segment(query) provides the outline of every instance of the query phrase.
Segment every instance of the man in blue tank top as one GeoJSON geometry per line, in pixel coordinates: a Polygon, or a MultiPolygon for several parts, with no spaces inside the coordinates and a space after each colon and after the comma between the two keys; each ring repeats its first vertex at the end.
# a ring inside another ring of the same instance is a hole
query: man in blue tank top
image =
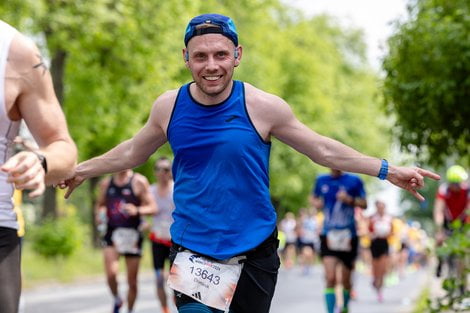
{"type": "Polygon", "coordinates": [[[144,162],[168,140],[174,153],[173,173],[174,181],[174,222],[171,228],[173,264],[168,285],[176,291],[176,302],[179,312],[213,312],[228,311],[238,313],[268,312],[276,284],[279,261],[277,253],[276,214],[270,200],[268,167],[271,142],[273,136],[304,154],[321,165],[379,177],[407,190],[422,199],[416,190],[424,185],[424,175],[438,180],[439,176],[423,169],[391,166],[384,160],[364,155],[332,139],[317,134],[298,120],[287,103],[279,97],[265,92],[247,83],[232,80],[234,69],[240,65],[243,53],[233,21],[228,17],[216,14],[206,14],[192,18],[186,29],[182,57],[194,80],[176,90],[166,92],[155,100],[148,122],[134,137],[120,144],[103,155],[81,163],[76,168],[75,175],[61,184],[62,188],[69,187],[66,197],[87,178],[138,166],[144,162]]]}

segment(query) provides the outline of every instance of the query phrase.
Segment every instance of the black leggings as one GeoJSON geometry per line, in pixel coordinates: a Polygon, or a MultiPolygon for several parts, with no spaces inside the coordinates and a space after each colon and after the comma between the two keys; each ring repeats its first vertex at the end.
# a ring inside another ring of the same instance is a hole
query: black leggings
{"type": "Polygon", "coordinates": [[[19,300],[21,291],[20,254],[20,239],[17,234],[17,230],[15,229],[0,227],[0,313],[18,313],[19,300]]]}

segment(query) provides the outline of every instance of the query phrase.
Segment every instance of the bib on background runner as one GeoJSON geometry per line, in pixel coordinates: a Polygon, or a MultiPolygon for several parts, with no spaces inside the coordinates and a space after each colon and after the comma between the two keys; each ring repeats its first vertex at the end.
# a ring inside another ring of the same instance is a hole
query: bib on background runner
{"type": "Polygon", "coordinates": [[[351,242],[352,236],[351,231],[348,229],[342,229],[340,230],[334,229],[328,231],[327,236],[327,246],[329,250],[335,251],[339,251],[348,252],[352,250],[351,242]]]}
{"type": "Polygon", "coordinates": [[[125,254],[127,253],[132,254],[136,254],[140,253],[138,245],[139,238],[139,234],[137,230],[132,228],[118,228],[113,231],[111,239],[117,251],[121,254],[125,254]]]}

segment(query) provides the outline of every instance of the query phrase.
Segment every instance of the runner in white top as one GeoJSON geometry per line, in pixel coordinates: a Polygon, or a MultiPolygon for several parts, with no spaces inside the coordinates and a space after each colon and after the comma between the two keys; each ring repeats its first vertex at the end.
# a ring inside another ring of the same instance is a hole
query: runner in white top
{"type": "Polygon", "coordinates": [[[372,240],[370,249],[372,256],[372,268],[373,280],[372,284],[377,292],[377,298],[379,302],[383,302],[383,296],[382,289],[387,269],[389,256],[389,250],[388,237],[392,235],[392,216],[386,213],[386,206],[383,201],[377,200],[375,204],[377,210],[375,214],[370,217],[369,222],[369,226],[370,236],[372,240]]]}
{"type": "Polygon", "coordinates": [[[155,175],[157,179],[156,183],[150,186],[150,190],[158,206],[158,211],[153,217],[152,230],[150,237],[152,242],[153,262],[156,275],[157,296],[161,305],[163,313],[171,313],[167,303],[167,297],[164,284],[166,273],[164,273],[165,261],[169,264],[169,257],[171,244],[170,226],[173,222],[172,214],[175,207],[173,200],[173,186],[174,184],[171,171],[171,161],[165,157],[161,157],[155,162],[154,169],[155,175]]]}
{"type": "Polygon", "coordinates": [[[45,191],[45,181],[49,184],[55,183],[71,174],[76,161],[76,148],[68,132],[64,116],[55,94],[50,74],[37,47],[29,40],[15,29],[4,22],[0,20],[0,261],[0,313],[17,313],[21,287],[20,260],[20,247],[17,232],[18,225],[12,199],[14,188],[30,190],[29,197],[37,197],[45,191]],[[40,148],[36,151],[23,151],[13,155],[13,140],[18,134],[20,122],[23,118],[40,148]]]}
{"type": "Polygon", "coordinates": [[[282,253],[283,258],[283,262],[286,268],[290,268],[294,265],[296,253],[297,239],[298,241],[297,230],[297,222],[295,216],[292,212],[287,212],[284,217],[280,222],[279,229],[285,234],[286,242],[284,250],[282,253]]]}
{"type": "Polygon", "coordinates": [[[312,208],[306,209],[304,208],[299,210],[298,229],[298,247],[300,255],[299,256],[299,262],[303,267],[303,274],[309,274],[311,265],[313,265],[315,261],[315,253],[319,248],[319,239],[320,229],[318,221],[316,214],[316,209],[312,208]]]}

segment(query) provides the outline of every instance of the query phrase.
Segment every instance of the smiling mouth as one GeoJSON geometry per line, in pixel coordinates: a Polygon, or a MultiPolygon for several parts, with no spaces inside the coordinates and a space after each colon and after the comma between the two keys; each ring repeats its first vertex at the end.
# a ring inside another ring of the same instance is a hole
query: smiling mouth
{"type": "Polygon", "coordinates": [[[218,75],[216,76],[203,76],[204,79],[210,81],[215,81],[222,77],[222,75],[218,75]]]}

